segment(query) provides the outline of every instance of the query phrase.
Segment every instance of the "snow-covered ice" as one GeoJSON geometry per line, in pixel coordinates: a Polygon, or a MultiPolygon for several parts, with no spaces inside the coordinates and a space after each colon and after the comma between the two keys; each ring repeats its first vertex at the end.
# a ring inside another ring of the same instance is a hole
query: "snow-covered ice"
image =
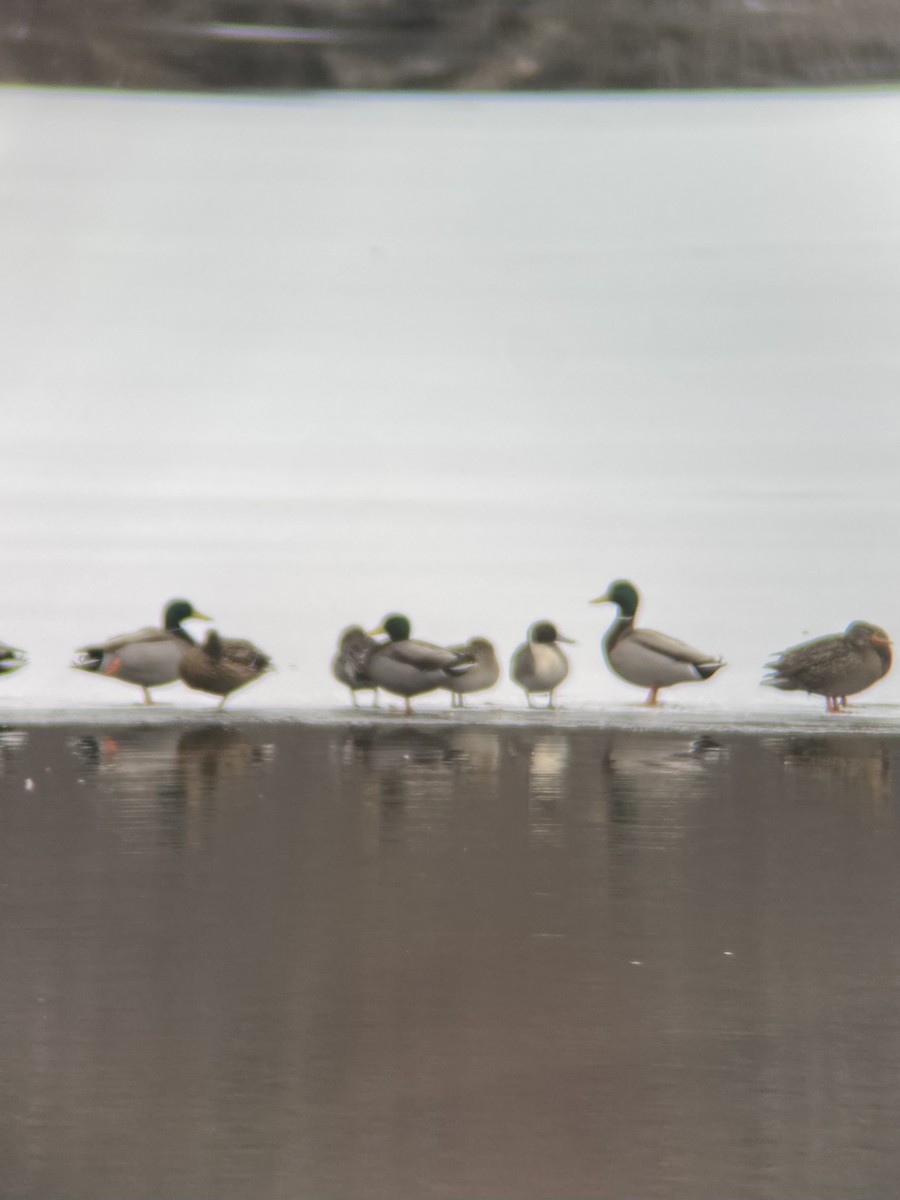
{"type": "MultiPolygon", "coordinates": [[[[506,660],[532,620],[547,616],[578,641],[561,701],[571,709],[629,712],[641,694],[607,674],[598,645],[613,610],[587,606],[615,576],[632,577],[644,591],[643,622],[725,656],[730,666],[710,683],[671,690],[665,720],[816,721],[822,702],[758,687],[767,654],[860,617],[900,635],[897,459],[900,383],[900,95],[895,91],[730,95],[521,97],[325,95],[290,98],[197,98],[7,89],[0,96],[4,471],[0,480],[1,638],[30,650],[32,666],[1,682],[4,711],[132,707],[139,692],[67,669],[73,647],[154,621],[167,597],[187,595],[227,633],[251,637],[274,656],[279,671],[234,699],[234,709],[331,709],[344,699],[328,668],[339,628],[405,610],[419,635],[439,642],[491,635],[506,660]]],[[[869,693],[877,723],[900,711],[900,674],[869,693]]],[[[509,681],[488,699],[504,710],[524,703],[509,681]]],[[[202,709],[209,700],[174,687],[159,698],[202,709]]]]}

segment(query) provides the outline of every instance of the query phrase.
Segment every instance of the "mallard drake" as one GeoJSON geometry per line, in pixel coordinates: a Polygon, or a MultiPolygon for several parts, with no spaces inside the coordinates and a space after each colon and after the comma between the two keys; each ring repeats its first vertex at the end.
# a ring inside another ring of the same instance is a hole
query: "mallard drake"
{"type": "Polygon", "coordinates": [[[510,670],[511,678],[525,691],[529,708],[533,707],[531,698],[532,694],[548,694],[547,708],[554,708],[554,692],[569,674],[569,662],[558,643],[574,644],[574,640],[560,634],[552,622],[543,620],[533,623],[528,631],[528,640],[517,648],[512,657],[510,670]]]}
{"type": "Polygon", "coordinates": [[[412,715],[411,698],[446,686],[450,678],[471,669],[472,659],[468,654],[422,641],[411,639],[411,623],[403,614],[389,614],[377,629],[370,631],[369,636],[387,635],[389,642],[377,644],[369,657],[366,669],[369,678],[374,685],[405,698],[407,715],[412,715]]]}
{"type": "Polygon", "coordinates": [[[232,693],[257,679],[272,668],[271,659],[251,642],[242,639],[222,638],[216,631],[210,630],[203,645],[193,645],[183,654],[179,666],[181,680],[193,689],[222,697],[219,709],[223,708],[228,698],[232,693]]]}
{"type": "Polygon", "coordinates": [[[625,681],[650,690],[645,704],[656,705],[658,690],[679,683],[707,680],[725,665],[722,659],[699,650],[670,636],[652,630],[635,628],[635,619],[640,600],[637,588],[627,580],[618,580],[611,584],[605,594],[589,602],[593,604],[610,603],[617,605],[619,613],[603,639],[603,653],[609,668],[625,681]]]}
{"type": "Polygon", "coordinates": [[[823,636],[792,647],[775,656],[766,666],[771,673],[762,680],[763,684],[783,690],[799,690],[823,696],[826,701],[826,712],[839,712],[847,697],[863,691],[885,676],[892,666],[892,641],[882,628],[863,621],[854,621],[840,634],[823,636]]]}
{"type": "Polygon", "coordinates": [[[373,707],[378,707],[378,688],[368,677],[366,670],[368,660],[372,652],[379,644],[358,625],[347,627],[341,634],[337,652],[332,661],[332,671],[336,679],[350,689],[353,706],[358,707],[356,692],[370,689],[374,694],[373,707]]]}
{"type": "Polygon", "coordinates": [[[180,662],[185,652],[196,643],[182,625],[188,619],[207,620],[211,618],[197,611],[189,601],[178,599],[169,602],[164,609],[162,628],[149,627],[79,649],[72,664],[74,668],[103,675],[142,687],[146,704],[153,704],[150,688],[171,684],[178,680],[180,662]]]}
{"type": "Polygon", "coordinates": [[[471,659],[472,665],[461,674],[452,675],[444,685],[451,693],[451,707],[464,707],[464,695],[491,688],[497,683],[500,673],[500,667],[493,644],[488,639],[481,637],[473,637],[465,644],[450,646],[451,650],[462,656],[466,656],[471,659]]]}
{"type": "Polygon", "coordinates": [[[20,669],[28,663],[27,653],[21,650],[0,642],[0,675],[10,674],[20,669]]]}

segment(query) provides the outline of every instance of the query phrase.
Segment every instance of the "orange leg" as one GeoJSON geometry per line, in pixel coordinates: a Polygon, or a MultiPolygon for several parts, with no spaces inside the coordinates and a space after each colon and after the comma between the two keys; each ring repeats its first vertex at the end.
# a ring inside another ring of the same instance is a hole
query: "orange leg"
{"type": "Polygon", "coordinates": [[[650,691],[645,702],[645,706],[656,706],[657,704],[658,688],[654,687],[650,691]]]}

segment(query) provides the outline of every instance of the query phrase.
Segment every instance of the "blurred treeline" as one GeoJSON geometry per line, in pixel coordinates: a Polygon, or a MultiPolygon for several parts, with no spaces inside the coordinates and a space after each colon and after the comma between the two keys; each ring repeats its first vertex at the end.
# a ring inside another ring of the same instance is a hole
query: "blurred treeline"
{"type": "Polygon", "coordinates": [[[0,0],[0,81],[163,89],[369,88],[528,89],[743,87],[895,80],[900,76],[900,18],[897,0],[0,0]]]}

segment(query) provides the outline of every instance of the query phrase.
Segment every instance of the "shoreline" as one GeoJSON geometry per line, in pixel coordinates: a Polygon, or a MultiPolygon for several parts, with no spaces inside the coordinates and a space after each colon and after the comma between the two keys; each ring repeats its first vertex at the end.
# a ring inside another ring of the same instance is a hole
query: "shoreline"
{"type": "Polygon", "coordinates": [[[127,705],[78,708],[0,708],[0,727],[119,726],[128,727],[276,725],[328,729],[365,727],[447,729],[459,728],[552,730],[565,732],[602,731],[656,734],[706,734],[777,735],[900,736],[900,712],[895,705],[865,706],[836,715],[817,710],[719,710],[663,706],[650,710],[637,706],[586,709],[526,710],[505,709],[425,710],[410,716],[390,709],[302,707],[210,709],[127,705]]]}

